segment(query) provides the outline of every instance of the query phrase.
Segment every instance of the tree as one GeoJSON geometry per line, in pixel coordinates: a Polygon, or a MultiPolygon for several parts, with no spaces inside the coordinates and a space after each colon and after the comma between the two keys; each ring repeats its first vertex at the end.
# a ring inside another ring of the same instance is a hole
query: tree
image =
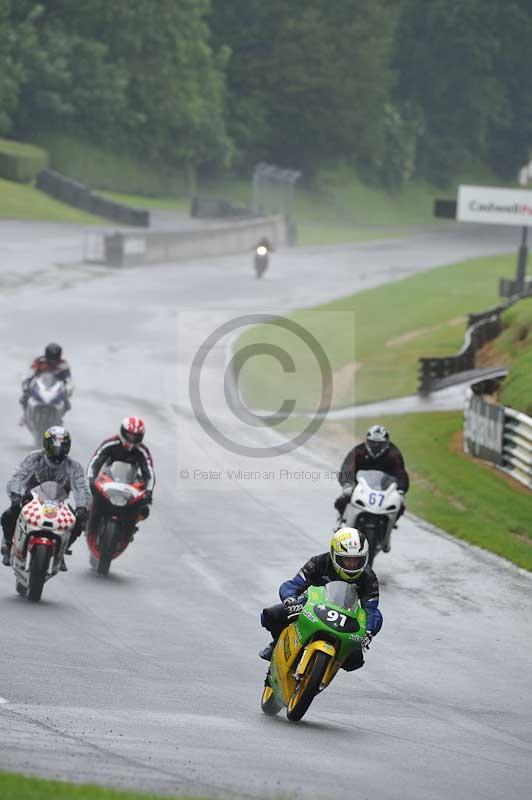
{"type": "Polygon", "coordinates": [[[507,108],[504,84],[496,71],[500,47],[496,31],[498,0],[403,0],[396,42],[396,65],[399,77],[396,93],[396,102],[403,115],[419,120],[416,162],[418,174],[440,184],[446,184],[453,176],[467,168],[470,163],[484,160],[488,157],[490,131],[502,124],[507,108]]]}
{"type": "Polygon", "coordinates": [[[267,3],[250,0],[215,0],[212,22],[215,40],[229,44],[232,53],[228,67],[230,127],[241,150],[248,151],[254,158],[267,157],[281,164],[302,168],[310,175],[322,164],[341,158],[372,167],[381,159],[384,141],[383,122],[393,77],[389,67],[394,18],[390,3],[385,0],[308,0],[303,4],[291,4],[281,0],[271,0],[267,3]]]}

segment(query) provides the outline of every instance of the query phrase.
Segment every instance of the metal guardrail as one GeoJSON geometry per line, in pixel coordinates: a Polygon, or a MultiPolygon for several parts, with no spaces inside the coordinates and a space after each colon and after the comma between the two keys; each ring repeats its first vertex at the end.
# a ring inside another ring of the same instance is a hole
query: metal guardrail
{"type": "Polygon", "coordinates": [[[464,372],[474,370],[476,365],[476,353],[485,343],[494,339],[502,332],[501,314],[508,308],[522,298],[520,295],[513,295],[507,302],[490,308],[481,313],[472,313],[468,315],[468,326],[464,338],[463,346],[457,354],[443,357],[425,357],[419,359],[419,371],[418,394],[427,395],[441,387],[442,379],[464,372]]]}
{"type": "Polygon", "coordinates": [[[532,418],[523,413],[502,405],[488,403],[480,396],[474,392],[474,386],[467,391],[464,413],[464,450],[474,456],[494,463],[500,469],[528,488],[532,490],[532,418]]]}
{"type": "Polygon", "coordinates": [[[150,227],[150,215],[149,211],[128,206],[109,199],[92,191],[84,184],[73,180],[53,170],[42,170],[37,177],[36,185],[38,189],[65,203],[90,213],[124,225],[140,227],[150,227]]]}
{"type": "Polygon", "coordinates": [[[528,488],[532,490],[532,418],[523,413],[504,406],[505,422],[503,436],[502,461],[502,469],[528,488]]]}

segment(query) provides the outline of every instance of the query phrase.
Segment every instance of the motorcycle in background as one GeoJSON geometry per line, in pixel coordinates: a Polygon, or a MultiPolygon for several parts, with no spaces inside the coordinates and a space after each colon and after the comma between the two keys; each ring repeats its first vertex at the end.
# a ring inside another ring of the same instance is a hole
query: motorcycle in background
{"type": "Polygon", "coordinates": [[[102,576],[108,575],[112,561],[124,552],[132,540],[142,501],[146,496],[145,483],[138,474],[137,466],[117,461],[101,469],[94,483],[94,497],[87,530],[87,541],[90,553],[90,564],[102,576]]]}
{"type": "Polygon", "coordinates": [[[36,446],[41,446],[44,432],[50,427],[62,424],[63,417],[67,409],[67,396],[65,383],[50,372],[36,376],[31,380],[29,388],[30,392],[24,411],[24,422],[33,435],[36,446]]]}
{"type": "Polygon", "coordinates": [[[32,499],[22,507],[16,525],[12,543],[10,558],[16,581],[16,592],[34,602],[40,601],[45,582],[57,574],[68,546],[72,530],[75,524],[75,515],[67,503],[68,495],[64,487],[57,483],[50,481],[39,485],[31,491],[32,499]]]}
{"type": "Polygon", "coordinates": [[[306,603],[296,619],[282,631],[274,649],[261,700],[261,710],[269,716],[277,715],[283,707],[287,706],[287,718],[292,721],[300,721],[315,697],[329,685],[346,659],[356,650],[366,645],[366,612],[361,606],[355,586],[341,581],[333,581],[322,587],[311,586],[307,591],[306,603]]]}
{"type": "Polygon", "coordinates": [[[261,278],[264,273],[267,269],[269,265],[269,257],[270,247],[263,239],[256,245],[254,260],[254,267],[257,278],[261,278]]]}
{"type": "Polygon", "coordinates": [[[347,487],[350,498],[343,513],[338,520],[338,528],[346,526],[355,528],[364,533],[368,541],[369,549],[369,565],[372,566],[376,555],[390,536],[404,502],[403,495],[398,491],[396,478],[378,470],[360,470],[357,474],[357,484],[353,487],[347,487]]]}

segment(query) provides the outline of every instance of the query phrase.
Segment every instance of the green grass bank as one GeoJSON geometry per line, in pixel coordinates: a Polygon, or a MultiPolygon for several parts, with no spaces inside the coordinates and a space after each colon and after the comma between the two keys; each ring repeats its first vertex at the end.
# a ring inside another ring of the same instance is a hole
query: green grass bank
{"type": "MultiPolygon", "coordinates": [[[[5,800],[162,800],[160,795],[121,791],[88,785],[76,785],[64,782],[36,779],[17,774],[0,772],[0,799],[5,800]]],[[[188,800],[180,796],[179,800],[188,800]]]]}
{"type": "MultiPolygon", "coordinates": [[[[334,373],[333,406],[344,406],[412,394],[417,390],[419,356],[450,355],[462,347],[468,312],[479,311],[497,302],[498,277],[512,275],[515,268],[515,255],[470,260],[422,273],[320,306],[296,312],[288,317],[309,331],[323,347],[334,373]]],[[[247,402],[259,408],[276,409],[287,396],[298,398],[298,410],[315,408],[321,386],[314,357],[307,347],[284,329],[267,325],[248,329],[239,340],[239,346],[267,343],[285,349],[295,358],[296,372],[287,376],[278,363],[269,355],[258,355],[248,361],[241,372],[241,383],[247,402]],[[287,385],[293,394],[287,395],[287,385]]]]}
{"type": "Polygon", "coordinates": [[[499,397],[502,404],[510,406],[532,416],[532,298],[521,301],[502,314],[503,332],[493,342],[489,343],[480,355],[481,359],[486,363],[495,364],[506,364],[510,366],[510,373],[502,385],[499,397]]]}
{"type": "Polygon", "coordinates": [[[75,209],[54,199],[30,185],[25,185],[11,181],[0,179],[0,219],[11,219],[56,222],[75,223],[86,225],[94,225],[109,224],[108,222],[96,216],[75,209]]]}

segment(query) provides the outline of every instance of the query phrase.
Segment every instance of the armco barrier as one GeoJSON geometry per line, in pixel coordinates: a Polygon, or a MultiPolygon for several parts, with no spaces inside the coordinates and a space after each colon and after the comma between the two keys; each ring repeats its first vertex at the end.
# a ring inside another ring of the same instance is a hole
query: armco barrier
{"type": "Polygon", "coordinates": [[[122,231],[104,235],[104,262],[117,267],[144,264],[172,262],[188,258],[207,257],[252,251],[260,237],[267,237],[275,248],[288,243],[288,234],[286,220],[281,216],[276,216],[235,222],[221,226],[181,231],[155,231],[133,233],[122,231]]]}
{"type": "Polygon", "coordinates": [[[419,373],[418,394],[427,395],[436,389],[441,388],[440,384],[443,379],[453,375],[474,370],[477,351],[487,342],[492,340],[498,336],[502,330],[501,313],[518,301],[522,297],[513,295],[506,303],[492,307],[483,312],[468,314],[468,325],[461,350],[457,354],[443,357],[427,357],[419,359],[419,373]]]}
{"type": "Polygon", "coordinates": [[[488,403],[474,391],[474,387],[467,390],[464,414],[464,448],[467,453],[494,463],[501,469],[528,488],[532,490],[532,418],[511,408],[488,403]]]}
{"type": "Polygon", "coordinates": [[[64,203],[124,225],[140,227],[150,227],[150,215],[148,211],[131,207],[118,203],[91,191],[86,185],[66,177],[52,170],[44,170],[37,175],[36,187],[64,203]]]}

